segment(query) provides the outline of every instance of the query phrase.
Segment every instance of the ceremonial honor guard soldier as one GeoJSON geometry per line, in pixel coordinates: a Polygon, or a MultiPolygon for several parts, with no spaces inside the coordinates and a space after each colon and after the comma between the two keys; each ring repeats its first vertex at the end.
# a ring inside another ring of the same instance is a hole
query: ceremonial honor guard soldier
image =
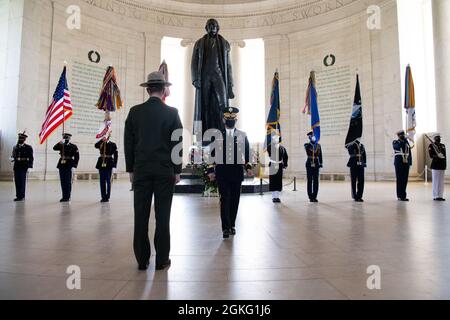
{"type": "Polygon", "coordinates": [[[275,134],[272,138],[272,142],[269,146],[267,150],[270,158],[269,169],[270,174],[269,177],[269,189],[272,193],[272,201],[275,203],[281,203],[280,194],[283,188],[283,172],[288,166],[288,154],[286,148],[280,144],[280,137],[275,134]]]}
{"type": "Polygon", "coordinates": [[[223,110],[225,129],[221,133],[221,137],[224,141],[217,141],[217,150],[213,150],[212,154],[217,163],[210,166],[208,170],[208,174],[211,181],[217,180],[220,197],[220,204],[223,238],[226,239],[231,235],[236,235],[236,229],[235,225],[238,212],[241,190],[241,186],[244,179],[244,167],[249,177],[253,177],[252,165],[250,163],[250,148],[246,133],[235,128],[239,108],[230,107],[223,110]]]}
{"type": "Polygon", "coordinates": [[[367,166],[367,160],[365,148],[363,144],[357,139],[354,144],[350,144],[347,148],[350,157],[346,167],[350,167],[351,182],[352,198],[357,202],[363,202],[363,197],[365,178],[365,169],[367,166]]]}
{"type": "Polygon", "coordinates": [[[75,144],[69,143],[72,135],[68,133],[63,133],[63,139],[54,146],[53,151],[59,151],[60,157],[57,167],[59,171],[62,193],[62,198],[59,202],[66,202],[70,201],[71,196],[73,168],[77,168],[79,160],[79,152],[78,148],[75,144]]]}
{"type": "Polygon", "coordinates": [[[306,165],[307,173],[307,188],[308,196],[311,202],[318,202],[317,198],[319,187],[319,178],[320,170],[323,166],[323,160],[321,146],[319,143],[316,143],[316,139],[314,136],[313,132],[309,132],[307,135],[310,141],[304,145],[307,157],[306,165]]]}
{"type": "Polygon", "coordinates": [[[13,149],[11,158],[14,163],[13,169],[14,171],[14,176],[16,191],[16,197],[13,201],[23,201],[25,198],[26,185],[27,173],[29,168],[33,168],[33,163],[34,159],[33,154],[33,150],[31,146],[25,143],[27,136],[24,132],[18,134],[18,141],[13,149]]]}
{"type": "Polygon", "coordinates": [[[108,202],[110,198],[111,193],[111,189],[112,177],[113,169],[117,167],[118,157],[118,151],[117,146],[114,142],[110,141],[110,137],[111,133],[110,133],[95,144],[95,148],[100,150],[100,156],[97,161],[96,168],[99,172],[100,184],[101,198],[101,202],[108,202]]]}
{"type": "Polygon", "coordinates": [[[432,185],[433,199],[436,201],[446,201],[443,197],[444,193],[445,179],[445,171],[447,166],[446,155],[446,150],[445,145],[441,143],[441,137],[438,133],[434,138],[434,142],[430,144],[428,149],[432,162],[431,166],[432,172],[432,185]]]}
{"type": "Polygon", "coordinates": [[[402,130],[398,132],[397,131],[398,139],[393,141],[394,157],[394,162],[396,177],[397,197],[399,201],[409,201],[406,190],[408,182],[410,166],[412,165],[412,157],[411,148],[409,143],[406,137],[405,131],[402,130]]]}

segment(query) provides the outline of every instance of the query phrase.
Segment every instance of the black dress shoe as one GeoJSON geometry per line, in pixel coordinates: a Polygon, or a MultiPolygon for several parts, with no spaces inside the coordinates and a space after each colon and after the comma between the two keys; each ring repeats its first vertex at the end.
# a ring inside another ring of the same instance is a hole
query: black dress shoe
{"type": "Polygon", "coordinates": [[[314,204],[315,203],[316,203],[320,202],[316,199],[313,199],[314,204]]]}
{"type": "Polygon", "coordinates": [[[156,264],[155,270],[163,270],[171,266],[171,261],[169,258],[165,263],[157,265],[156,264]]]}
{"type": "Polygon", "coordinates": [[[275,203],[281,203],[281,200],[278,198],[274,198],[273,201],[275,203]]]}
{"type": "Polygon", "coordinates": [[[68,202],[71,200],[69,199],[60,199],[60,203],[61,201],[62,203],[64,202],[68,202]]]}
{"type": "Polygon", "coordinates": [[[445,199],[441,197],[442,198],[437,198],[437,201],[446,201],[446,199],[445,199]]]}
{"type": "Polygon", "coordinates": [[[16,198],[15,197],[14,202],[19,202],[24,201],[24,198],[16,198]]]}
{"type": "Polygon", "coordinates": [[[231,230],[230,234],[232,235],[236,235],[236,229],[235,228],[231,228],[231,230]]]}
{"type": "Polygon", "coordinates": [[[102,203],[109,202],[109,199],[102,199],[100,202],[102,203]]]}
{"type": "Polygon", "coordinates": [[[147,264],[140,265],[138,266],[138,270],[141,271],[146,271],[148,269],[149,263],[145,263],[147,264]]]}
{"type": "Polygon", "coordinates": [[[409,202],[409,199],[407,198],[400,198],[399,201],[404,202],[409,202]]]}
{"type": "Polygon", "coordinates": [[[223,233],[223,237],[224,239],[228,239],[231,233],[231,231],[229,230],[224,230],[223,233]]]}
{"type": "Polygon", "coordinates": [[[364,202],[364,200],[362,199],[355,199],[355,202],[364,202]]]}

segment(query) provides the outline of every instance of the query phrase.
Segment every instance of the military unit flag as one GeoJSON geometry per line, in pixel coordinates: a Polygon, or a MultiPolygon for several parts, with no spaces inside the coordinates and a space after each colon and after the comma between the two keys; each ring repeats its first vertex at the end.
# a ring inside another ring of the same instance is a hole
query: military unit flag
{"type": "Polygon", "coordinates": [[[311,71],[308,83],[305,105],[303,113],[308,113],[311,117],[311,129],[316,139],[316,144],[319,143],[321,135],[320,124],[320,117],[318,107],[316,86],[315,79],[315,72],[311,71]]]}
{"type": "MultiPolygon", "coordinates": [[[[168,82],[169,80],[169,75],[168,66],[165,60],[164,59],[159,68],[159,72],[162,74],[163,74],[165,81],[168,82]]],[[[165,103],[166,98],[169,96],[170,96],[170,91],[169,87],[165,87],[165,91],[162,99],[165,103]]]]}
{"type": "Polygon", "coordinates": [[[414,141],[416,124],[415,101],[415,94],[414,83],[410,65],[408,65],[406,69],[405,84],[405,101],[404,106],[406,113],[406,131],[408,138],[412,141],[414,141]]]}
{"type": "Polygon", "coordinates": [[[98,109],[107,112],[114,112],[118,109],[120,109],[123,105],[119,88],[117,82],[115,69],[111,66],[109,66],[106,72],[103,80],[103,84],[101,89],[100,96],[96,105],[98,109]]]}
{"type": "Polygon", "coordinates": [[[266,123],[266,150],[271,145],[272,139],[272,135],[279,135],[281,143],[281,137],[280,114],[280,105],[279,82],[279,76],[278,72],[275,72],[274,77],[272,83],[272,89],[270,101],[270,105],[271,105],[266,123]]]}
{"type": "Polygon", "coordinates": [[[352,144],[357,140],[361,139],[363,132],[363,125],[362,108],[361,95],[360,88],[359,75],[357,75],[356,82],[356,86],[352,113],[348,133],[346,138],[345,145],[347,147],[352,144]]]}

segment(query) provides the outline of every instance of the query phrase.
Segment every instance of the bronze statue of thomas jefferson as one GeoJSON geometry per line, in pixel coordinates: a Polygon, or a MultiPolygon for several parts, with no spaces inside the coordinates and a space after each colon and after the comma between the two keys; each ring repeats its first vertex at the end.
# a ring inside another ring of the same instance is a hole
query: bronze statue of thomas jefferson
{"type": "Polygon", "coordinates": [[[192,57],[191,68],[192,82],[196,89],[194,120],[194,134],[200,133],[203,134],[207,129],[212,129],[224,130],[222,110],[228,106],[228,99],[234,99],[232,71],[230,59],[230,46],[227,40],[218,34],[220,28],[218,22],[214,19],[208,19],[205,29],[208,33],[195,43],[192,57]]]}

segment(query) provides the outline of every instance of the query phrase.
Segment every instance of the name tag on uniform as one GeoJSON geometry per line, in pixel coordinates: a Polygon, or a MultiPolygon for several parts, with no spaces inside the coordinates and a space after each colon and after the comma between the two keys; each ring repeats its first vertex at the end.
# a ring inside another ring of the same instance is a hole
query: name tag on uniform
{"type": "Polygon", "coordinates": [[[102,163],[102,167],[106,167],[107,166],[106,163],[102,163]]]}
{"type": "Polygon", "coordinates": [[[61,164],[65,164],[66,162],[66,160],[61,160],[61,164]]]}
{"type": "Polygon", "coordinates": [[[312,163],[311,166],[312,168],[316,167],[315,163],[312,163]]]}
{"type": "Polygon", "coordinates": [[[358,166],[362,166],[363,165],[362,162],[358,161],[357,164],[358,166]]]}

